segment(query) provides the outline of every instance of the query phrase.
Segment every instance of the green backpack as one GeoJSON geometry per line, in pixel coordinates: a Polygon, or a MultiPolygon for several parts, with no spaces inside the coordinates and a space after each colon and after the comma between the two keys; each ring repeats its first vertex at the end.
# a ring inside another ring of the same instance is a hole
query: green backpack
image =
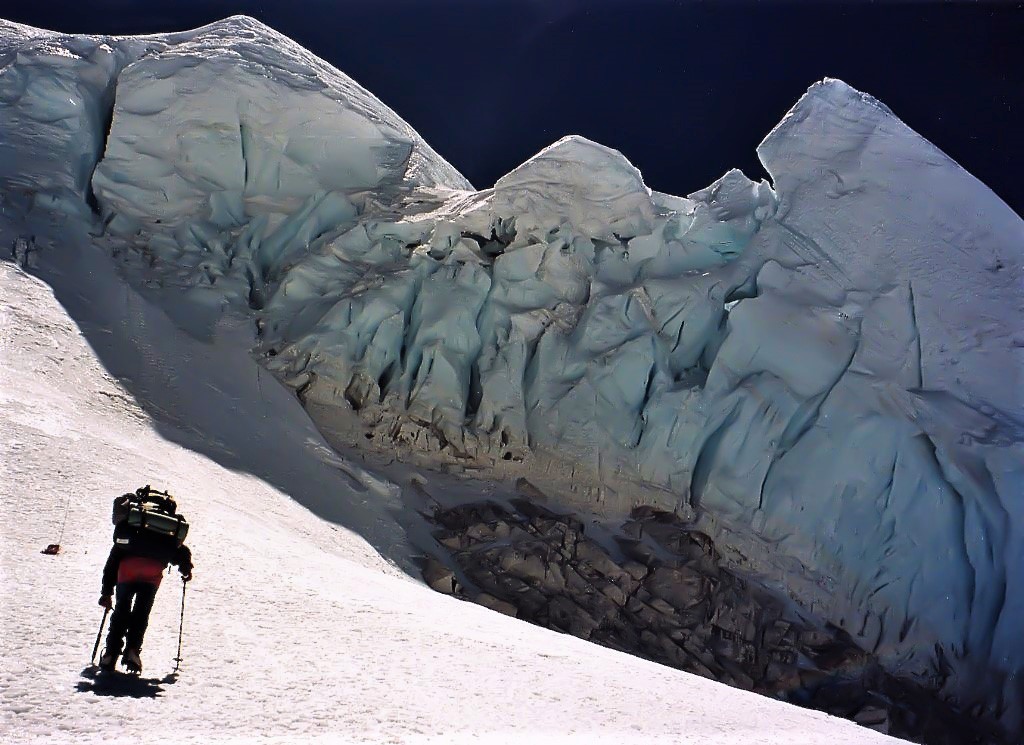
{"type": "Polygon", "coordinates": [[[189,524],[182,515],[178,514],[175,500],[169,493],[156,490],[147,485],[134,492],[122,495],[114,500],[112,520],[115,525],[122,523],[143,530],[174,538],[179,544],[184,542],[189,529],[189,524]]]}

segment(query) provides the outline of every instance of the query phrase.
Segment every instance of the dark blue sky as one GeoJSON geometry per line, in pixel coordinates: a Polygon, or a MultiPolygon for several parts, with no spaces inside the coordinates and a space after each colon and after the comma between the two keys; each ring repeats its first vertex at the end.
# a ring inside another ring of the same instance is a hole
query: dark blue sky
{"type": "Polygon", "coordinates": [[[276,0],[251,2],[220,0],[0,0],[0,16],[67,32],[136,33],[186,29],[238,12],[252,15],[287,34],[349,74],[393,108],[478,187],[484,187],[563,134],[578,133],[620,150],[641,169],[650,187],[682,195],[705,186],[730,167],[740,167],[751,177],[763,176],[754,147],[811,83],[825,76],[839,77],[881,99],[908,123],[985,182],[1021,214],[1024,207],[1024,3],[883,3],[674,2],[670,0],[276,0]]]}

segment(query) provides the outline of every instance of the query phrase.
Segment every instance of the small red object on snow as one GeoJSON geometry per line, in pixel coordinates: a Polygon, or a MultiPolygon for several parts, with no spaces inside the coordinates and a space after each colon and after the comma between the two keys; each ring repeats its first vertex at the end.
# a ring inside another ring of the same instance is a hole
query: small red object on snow
{"type": "Polygon", "coordinates": [[[42,554],[51,555],[56,555],[60,553],[61,548],[60,544],[49,544],[46,548],[41,551],[42,554]]]}

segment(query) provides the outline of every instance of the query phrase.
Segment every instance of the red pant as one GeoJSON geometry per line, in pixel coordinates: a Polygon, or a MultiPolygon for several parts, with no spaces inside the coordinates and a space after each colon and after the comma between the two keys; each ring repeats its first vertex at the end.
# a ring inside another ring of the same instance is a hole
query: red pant
{"type": "Polygon", "coordinates": [[[136,556],[129,556],[122,559],[118,565],[117,584],[140,582],[148,583],[159,586],[165,568],[167,564],[156,559],[136,556]]]}

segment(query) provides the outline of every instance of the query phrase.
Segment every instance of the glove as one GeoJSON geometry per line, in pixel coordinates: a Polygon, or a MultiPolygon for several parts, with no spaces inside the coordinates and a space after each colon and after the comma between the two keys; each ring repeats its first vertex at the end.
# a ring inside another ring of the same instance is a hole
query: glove
{"type": "Polygon", "coordinates": [[[103,607],[107,609],[111,609],[113,605],[112,600],[112,596],[108,595],[105,595],[100,597],[98,604],[103,607]]]}
{"type": "Polygon", "coordinates": [[[182,580],[186,583],[192,580],[192,574],[190,570],[188,573],[182,573],[182,580]]]}

